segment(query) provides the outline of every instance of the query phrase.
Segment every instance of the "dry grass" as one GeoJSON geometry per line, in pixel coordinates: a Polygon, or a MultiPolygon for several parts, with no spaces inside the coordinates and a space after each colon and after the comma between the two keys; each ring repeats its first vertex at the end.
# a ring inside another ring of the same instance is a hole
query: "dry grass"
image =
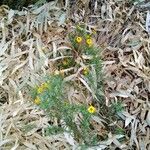
{"type": "MultiPolygon", "coordinates": [[[[111,149],[118,147],[122,149],[142,149],[140,150],[150,149],[150,61],[150,40],[149,35],[145,30],[145,12],[140,12],[132,5],[126,2],[115,2],[111,0],[96,3],[98,1],[93,1],[94,8],[89,8],[88,2],[80,1],[75,5],[75,11],[70,11],[66,13],[58,7],[52,2],[37,9],[27,10],[20,12],[13,11],[4,6],[0,6],[0,37],[1,41],[0,46],[0,129],[0,146],[2,150],[12,150],[37,149],[41,150],[56,149],[73,149],[78,145],[72,138],[65,134],[50,136],[44,136],[43,130],[49,123],[49,119],[45,116],[43,111],[39,110],[31,101],[29,95],[28,86],[32,87],[36,82],[41,80],[46,73],[50,74],[56,70],[52,66],[52,62],[59,58],[55,57],[57,51],[61,51],[69,47],[66,36],[69,31],[72,30],[76,23],[83,22],[87,24],[90,29],[94,27],[97,32],[95,43],[102,48],[103,68],[105,75],[105,102],[108,107],[115,102],[122,102],[125,109],[118,114],[121,119],[116,123],[125,130],[125,141],[118,140],[124,136],[119,134],[114,135],[108,133],[108,141],[100,141],[99,146],[95,147],[97,149],[102,149],[106,148],[111,149]],[[63,20],[67,18],[67,21],[63,20]]],[[[78,99],[79,103],[86,96],[82,94],[78,95],[79,92],[72,88],[70,92],[71,100],[78,99]]],[[[103,128],[99,128],[98,132],[103,133],[103,128]]],[[[66,7],[69,7],[68,1],[66,1],[66,7]]]]}

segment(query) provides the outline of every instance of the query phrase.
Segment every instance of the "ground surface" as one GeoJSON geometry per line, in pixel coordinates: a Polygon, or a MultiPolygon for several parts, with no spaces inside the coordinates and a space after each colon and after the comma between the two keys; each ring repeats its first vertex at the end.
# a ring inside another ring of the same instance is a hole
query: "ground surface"
{"type": "MultiPolygon", "coordinates": [[[[51,61],[50,56],[60,49],[65,49],[68,45],[67,33],[71,30],[79,23],[83,22],[89,26],[89,28],[95,28],[96,32],[95,43],[102,48],[103,70],[105,75],[104,80],[105,84],[104,93],[105,99],[104,103],[108,106],[115,102],[121,102],[125,109],[117,115],[120,115],[118,122],[114,122],[124,129],[124,134],[114,134],[108,133],[108,139],[100,142],[96,149],[114,149],[119,146],[122,149],[142,149],[140,150],[150,149],[150,61],[150,42],[149,35],[145,29],[145,24],[146,12],[137,9],[133,4],[128,1],[118,1],[110,0],[108,1],[79,1],[71,5],[67,0],[65,3],[59,3],[51,2],[39,8],[34,8],[18,12],[9,9],[5,6],[0,7],[0,82],[0,146],[2,150],[25,150],[38,149],[42,150],[55,149],[72,149],[75,147],[73,139],[68,138],[68,135],[63,134],[50,136],[43,136],[43,129],[49,124],[49,120],[45,115],[43,111],[38,109],[31,101],[28,92],[27,85],[32,87],[44,74],[53,72],[56,69],[51,67],[51,61]],[[124,140],[119,139],[124,136],[124,140]]],[[[104,132],[100,128],[98,132],[104,132]]]]}

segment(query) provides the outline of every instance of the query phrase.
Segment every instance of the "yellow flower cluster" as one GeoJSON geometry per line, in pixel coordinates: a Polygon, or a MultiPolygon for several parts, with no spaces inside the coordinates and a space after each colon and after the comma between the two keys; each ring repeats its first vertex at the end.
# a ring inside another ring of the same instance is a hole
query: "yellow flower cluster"
{"type": "Polygon", "coordinates": [[[48,84],[46,83],[42,83],[44,84],[40,84],[42,85],[38,87],[37,92],[39,94],[43,92],[47,87],[48,89],[48,84]]]}
{"type": "Polygon", "coordinates": [[[91,113],[91,114],[96,112],[96,108],[91,105],[88,109],[88,112],[91,113]]]}
{"type": "Polygon", "coordinates": [[[36,97],[36,99],[34,101],[35,104],[38,105],[42,102],[41,101],[39,97],[36,97]]]}
{"type": "MultiPolygon", "coordinates": [[[[88,46],[92,46],[93,42],[90,36],[91,35],[87,35],[86,44],[87,42],[88,46]]],[[[83,39],[81,38],[83,37],[78,37],[80,36],[76,37],[76,41],[77,43],[81,43],[83,39]]]]}

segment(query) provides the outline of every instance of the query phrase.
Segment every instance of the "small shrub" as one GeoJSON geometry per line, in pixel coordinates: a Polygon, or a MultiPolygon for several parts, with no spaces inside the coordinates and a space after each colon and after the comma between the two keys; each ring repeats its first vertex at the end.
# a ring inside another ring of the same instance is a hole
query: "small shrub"
{"type": "MultiPolygon", "coordinates": [[[[95,129],[92,125],[92,115],[97,115],[102,112],[109,118],[111,118],[111,114],[109,117],[107,115],[110,111],[104,103],[101,95],[102,91],[103,82],[102,81],[102,68],[100,54],[100,49],[96,47],[95,48],[93,36],[95,32],[90,33],[86,33],[85,26],[77,26],[76,30],[70,33],[69,36],[70,44],[72,49],[67,51],[70,56],[66,56],[62,59],[56,60],[55,64],[56,70],[54,74],[50,76],[47,76],[43,82],[32,90],[32,95],[33,102],[46,112],[47,115],[53,123],[57,120],[58,126],[51,124],[45,131],[46,135],[51,134],[56,134],[65,132],[69,132],[74,138],[77,141],[82,145],[89,145],[87,146],[95,145],[98,141],[98,136],[95,129]],[[71,102],[66,98],[67,92],[66,88],[70,86],[70,85],[81,90],[85,93],[91,92],[93,99],[92,104],[84,103],[78,103],[71,102]],[[69,81],[63,80],[68,76],[69,76],[73,74],[77,74],[76,81],[69,81]],[[68,73],[64,73],[63,70],[71,67],[75,69],[68,73]],[[96,104],[101,105],[100,110],[97,109],[96,104]],[[83,82],[78,78],[82,78],[83,82]]],[[[111,107],[115,112],[120,110],[122,107],[118,104],[111,107]]],[[[59,53],[57,56],[59,57],[59,53]]]]}

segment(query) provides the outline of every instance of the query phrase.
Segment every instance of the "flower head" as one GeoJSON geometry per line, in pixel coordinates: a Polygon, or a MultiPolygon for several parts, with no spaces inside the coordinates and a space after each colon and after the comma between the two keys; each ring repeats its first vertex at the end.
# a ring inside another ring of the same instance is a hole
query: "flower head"
{"type": "Polygon", "coordinates": [[[88,109],[88,112],[91,113],[91,114],[96,112],[96,108],[91,105],[88,109]]]}
{"type": "Polygon", "coordinates": [[[38,95],[39,94],[43,92],[47,87],[48,89],[48,84],[47,83],[43,83],[42,85],[41,83],[41,87],[40,85],[38,89],[37,90],[38,95]]]}
{"type": "Polygon", "coordinates": [[[76,37],[76,41],[77,43],[81,43],[82,41],[82,37],[78,37],[80,36],[76,37]]]}
{"type": "Polygon", "coordinates": [[[87,75],[89,73],[89,69],[90,68],[86,67],[82,70],[83,74],[83,75],[87,75]]]}
{"type": "Polygon", "coordinates": [[[86,41],[86,42],[90,47],[93,43],[93,42],[91,38],[88,38],[86,41]]]}
{"type": "Polygon", "coordinates": [[[36,97],[36,99],[34,101],[35,104],[38,105],[42,102],[41,101],[39,97],[36,97]]]}

